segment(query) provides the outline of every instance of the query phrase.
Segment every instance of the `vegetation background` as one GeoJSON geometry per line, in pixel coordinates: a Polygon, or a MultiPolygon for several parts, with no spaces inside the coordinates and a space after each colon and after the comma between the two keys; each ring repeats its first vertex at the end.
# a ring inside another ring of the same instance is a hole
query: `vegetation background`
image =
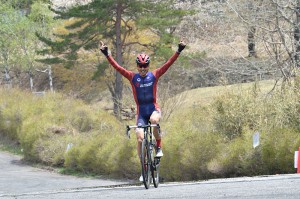
{"type": "MultiPolygon", "coordinates": [[[[173,1],[175,7],[185,10],[193,10],[174,27],[173,36],[166,49],[165,57],[176,50],[178,38],[183,37],[188,44],[179,59],[162,78],[159,84],[159,100],[164,114],[162,123],[164,156],[161,162],[161,176],[167,181],[201,180],[210,178],[288,173],[294,173],[294,152],[300,145],[299,131],[300,123],[299,81],[297,77],[297,41],[294,24],[287,20],[283,12],[284,7],[295,8],[297,1],[281,1],[276,4],[272,1],[206,1],[173,1]],[[260,132],[260,146],[253,148],[252,142],[254,132],[260,132]],[[276,19],[280,19],[286,23],[275,23],[276,19]],[[255,32],[255,42],[252,36],[255,32]],[[278,30],[275,35],[273,29],[278,30]]],[[[68,69],[61,62],[49,65],[37,61],[42,55],[35,53],[46,46],[36,36],[36,32],[55,39],[55,35],[69,34],[67,27],[78,19],[53,20],[54,14],[46,8],[51,1],[10,1],[11,4],[2,4],[1,9],[7,14],[2,16],[0,25],[2,32],[0,37],[1,49],[1,64],[4,76],[1,80],[0,97],[0,126],[1,148],[23,155],[25,161],[59,169],[61,173],[82,174],[119,178],[136,179],[140,174],[140,167],[136,152],[136,140],[125,137],[125,125],[134,123],[130,109],[134,104],[128,82],[124,82],[122,103],[124,113],[121,119],[113,115],[113,101],[107,82],[112,80],[114,76],[113,71],[99,54],[98,50],[80,50],[78,54],[79,59],[68,69]],[[99,60],[107,65],[99,74],[99,60]]],[[[125,66],[134,70],[134,54],[124,53],[125,66]]],[[[138,30],[142,40],[158,41],[156,37],[144,30],[138,30]]],[[[166,59],[158,56],[161,51],[158,47],[151,67],[160,66],[166,59]]],[[[52,6],[58,8],[72,5],[52,2],[52,6]]],[[[296,21],[298,13],[294,13],[291,18],[296,21]]]]}

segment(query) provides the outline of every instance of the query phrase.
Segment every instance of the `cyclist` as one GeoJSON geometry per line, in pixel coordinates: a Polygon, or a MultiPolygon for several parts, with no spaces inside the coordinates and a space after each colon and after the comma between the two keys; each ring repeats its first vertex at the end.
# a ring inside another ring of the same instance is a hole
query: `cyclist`
{"type": "MultiPolygon", "coordinates": [[[[143,53],[139,54],[136,59],[138,73],[127,70],[118,64],[108,52],[108,47],[101,41],[99,45],[100,50],[104,54],[111,65],[126,78],[130,81],[134,97],[137,107],[137,126],[147,125],[149,120],[153,124],[158,124],[161,118],[161,111],[157,102],[156,94],[157,92],[157,84],[158,80],[169,68],[176,60],[186,45],[184,41],[180,41],[178,45],[178,50],[174,53],[172,57],[159,68],[149,73],[150,58],[147,54],[143,53]]],[[[154,128],[154,132],[153,133],[156,140],[157,146],[156,152],[156,157],[162,157],[163,155],[161,144],[161,135],[158,134],[158,129],[154,128]]],[[[136,130],[138,145],[137,147],[139,158],[141,154],[141,143],[144,136],[142,128],[137,128],[136,130]]]]}

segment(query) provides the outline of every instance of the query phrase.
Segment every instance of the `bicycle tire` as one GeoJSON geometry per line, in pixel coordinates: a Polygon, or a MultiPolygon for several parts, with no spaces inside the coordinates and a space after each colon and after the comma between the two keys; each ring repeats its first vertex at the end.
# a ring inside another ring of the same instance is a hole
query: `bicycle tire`
{"type": "Polygon", "coordinates": [[[156,189],[159,185],[159,172],[160,162],[160,158],[157,158],[155,157],[152,163],[151,169],[151,173],[153,181],[154,186],[156,189]]]}
{"type": "Polygon", "coordinates": [[[142,141],[141,148],[141,165],[142,169],[143,183],[146,189],[148,189],[150,185],[150,168],[149,161],[148,156],[149,158],[148,150],[148,146],[145,139],[142,141]]]}

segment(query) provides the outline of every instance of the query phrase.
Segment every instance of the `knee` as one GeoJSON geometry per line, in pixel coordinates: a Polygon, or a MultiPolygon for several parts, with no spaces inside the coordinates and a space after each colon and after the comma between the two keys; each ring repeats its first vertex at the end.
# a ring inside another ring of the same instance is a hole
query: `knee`
{"type": "Polygon", "coordinates": [[[150,120],[151,124],[158,124],[159,122],[159,118],[155,117],[151,117],[150,120]]]}
{"type": "Polygon", "coordinates": [[[142,137],[137,137],[137,141],[138,143],[142,143],[143,139],[142,137]]]}
{"type": "Polygon", "coordinates": [[[159,112],[155,111],[154,111],[151,116],[150,119],[151,124],[158,124],[160,120],[161,116],[161,114],[159,112]]]}
{"type": "Polygon", "coordinates": [[[140,144],[143,140],[143,130],[137,129],[136,132],[137,138],[137,140],[140,144]]]}

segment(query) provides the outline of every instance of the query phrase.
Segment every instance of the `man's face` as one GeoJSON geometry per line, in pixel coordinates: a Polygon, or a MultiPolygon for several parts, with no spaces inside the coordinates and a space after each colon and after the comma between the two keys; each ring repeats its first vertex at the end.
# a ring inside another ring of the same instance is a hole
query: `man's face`
{"type": "Polygon", "coordinates": [[[137,69],[139,73],[142,77],[145,77],[146,75],[149,70],[149,64],[144,64],[146,65],[137,65],[137,69]]]}

